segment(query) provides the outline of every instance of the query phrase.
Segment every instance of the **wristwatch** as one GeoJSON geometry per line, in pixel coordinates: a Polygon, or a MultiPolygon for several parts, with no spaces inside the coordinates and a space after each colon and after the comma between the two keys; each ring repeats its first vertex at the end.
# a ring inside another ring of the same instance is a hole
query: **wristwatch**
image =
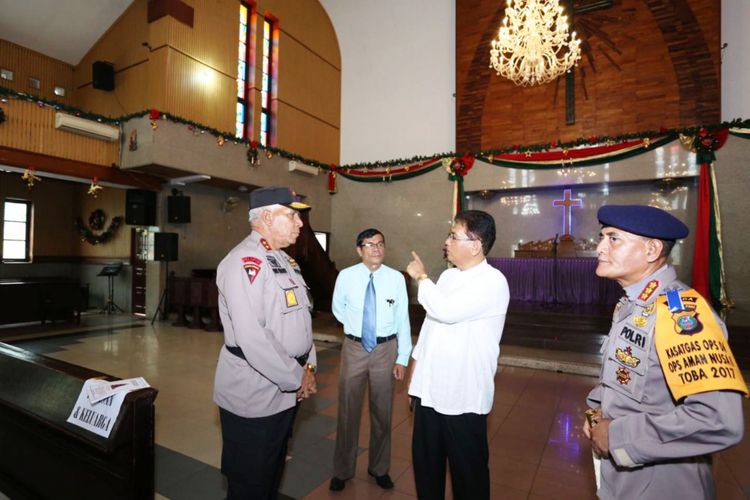
{"type": "Polygon", "coordinates": [[[309,363],[307,363],[304,368],[306,372],[311,373],[316,373],[316,365],[309,363]]]}

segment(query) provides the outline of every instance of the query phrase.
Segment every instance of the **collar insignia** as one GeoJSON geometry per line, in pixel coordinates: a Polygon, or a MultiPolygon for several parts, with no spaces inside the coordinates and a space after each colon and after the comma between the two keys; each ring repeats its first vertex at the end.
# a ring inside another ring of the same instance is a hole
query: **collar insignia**
{"type": "Polygon", "coordinates": [[[260,240],[260,244],[262,245],[264,249],[268,251],[272,251],[273,250],[271,246],[265,238],[261,238],[260,240]]]}

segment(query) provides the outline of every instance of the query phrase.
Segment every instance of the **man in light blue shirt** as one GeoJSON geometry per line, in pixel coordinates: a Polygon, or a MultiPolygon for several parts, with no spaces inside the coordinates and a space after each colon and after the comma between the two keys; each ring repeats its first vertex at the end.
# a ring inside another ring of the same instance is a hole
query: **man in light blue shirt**
{"type": "Polygon", "coordinates": [[[342,270],[336,281],[332,306],[334,315],[344,326],[345,339],[342,347],[339,383],[338,420],[333,477],[330,483],[330,490],[340,491],[355,472],[360,419],[365,388],[369,384],[369,404],[371,423],[368,472],[382,489],[391,489],[394,485],[388,473],[390,465],[391,423],[394,380],[403,380],[412,346],[408,310],[408,297],[403,274],[383,264],[385,253],[385,238],[378,229],[367,229],[358,234],[355,247],[362,262],[342,270]]]}

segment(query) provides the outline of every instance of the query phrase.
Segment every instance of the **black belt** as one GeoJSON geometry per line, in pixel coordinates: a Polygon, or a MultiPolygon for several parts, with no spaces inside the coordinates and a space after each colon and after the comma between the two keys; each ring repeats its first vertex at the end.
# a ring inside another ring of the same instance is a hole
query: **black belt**
{"type": "MultiPolygon", "coordinates": [[[[225,345],[226,349],[232,354],[244,360],[247,360],[242,350],[239,346],[229,346],[225,345]]],[[[308,353],[294,359],[299,363],[299,365],[304,367],[307,362],[309,355],[309,350],[308,353]]]]}
{"type": "MultiPolygon", "coordinates": [[[[382,344],[391,340],[395,339],[397,336],[397,334],[393,334],[385,337],[377,337],[376,342],[378,344],[382,344]]],[[[359,337],[349,334],[345,334],[345,338],[346,337],[354,341],[359,342],[361,343],[362,341],[361,337],[359,337]]]]}

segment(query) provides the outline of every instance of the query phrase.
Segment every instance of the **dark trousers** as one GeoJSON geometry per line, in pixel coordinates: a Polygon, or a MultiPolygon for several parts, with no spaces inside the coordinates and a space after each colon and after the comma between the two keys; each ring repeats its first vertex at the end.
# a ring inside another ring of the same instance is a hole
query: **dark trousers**
{"type": "Polygon", "coordinates": [[[296,406],[277,414],[265,417],[251,418],[240,417],[220,407],[220,417],[223,441],[221,470],[228,480],[227,500],[250,500],[273,499],[277,497],[286,459],[287,443],[296,413],[296,406]]]}
{"type": "Polygon", "coordinates": [[[489,474],[488,463],[489,455],[487,439],[487,415],[469,413],[458,415],[443,415],[431,408],[422,406],[420,398],[416,398],[415,407],[412,452],[413,463],[418,499],[432,500],[445,499],[446,459],[450,467],[453,495],[454,500],[478,500],[489,499],[489,474]]]}

